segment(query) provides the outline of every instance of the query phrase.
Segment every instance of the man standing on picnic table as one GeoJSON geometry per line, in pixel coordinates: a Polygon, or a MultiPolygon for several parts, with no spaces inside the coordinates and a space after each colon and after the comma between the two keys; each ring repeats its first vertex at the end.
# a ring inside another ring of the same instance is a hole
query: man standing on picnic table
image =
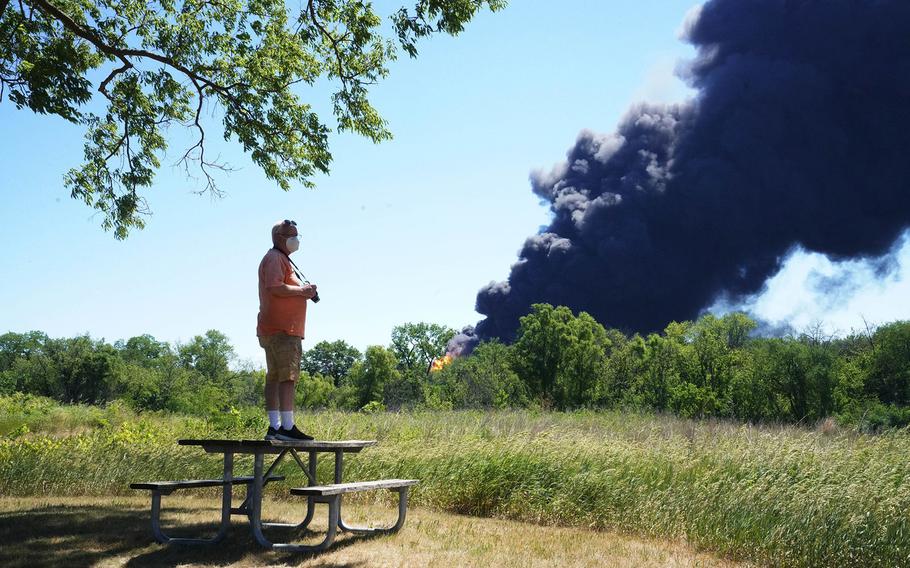
{"type": "Polygon", "coordinates": [[[299,377],[306,316],[307,301],[317,295],[317,286],[310,284],[304,284],[295,272],[289,255],[299,249],[299,238],[296,223],[288,219],[274,225],[271,232],[273,247],[263,257],[258,270],[260,307],[258,316],[257,333],[260,344],[265,349],[267,370],[265,389],[265,403],[270,425],[264,439],[289,441],[310,440],[314,438],[301,432],[294,423],[295,388],[299,377]]]}

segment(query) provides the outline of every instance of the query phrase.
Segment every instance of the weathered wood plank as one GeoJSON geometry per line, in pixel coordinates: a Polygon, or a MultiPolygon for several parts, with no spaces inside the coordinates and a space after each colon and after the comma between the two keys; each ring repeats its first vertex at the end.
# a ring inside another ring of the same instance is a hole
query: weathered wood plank
{"type": "Polygon", "coordinates": [[[306,441],[250,440],[199,439],[180,439],[177,444],[187,446],[199,446],[209,453],[222,453],[226,452],[241,453],[279,453],[287,449],[295,449],[303,451],[330,452],[342,451],[348,453],[359,453],[362,449],[376,444],[376,440],[348,440],[328,441],[320,440],[306,441]]]}
{"type": "Polygon", "coordinates": [[[333,451],[340,449],[345,450],[359,450],[376,444],[376,440],[348,440],[326,441],[317,440],[293,442],[277,440],[266,442],[275,447],[286,447],[304,449],[323,449],[333,451]]]}
{"type": "MultiPolygon", "coordinates": [[[[192,488],[217,487],[227,483],[222,479],[209,479],[205,480],[188,480],[166,481],[142,482],[129,484],[132,489],[152,490],[165,489],[192,488]]],[[[254,480],[254,476],[240,476],[232,479],[231,483],[236,484],[251,484],[254,480]]],[[[272,476],[266,481],[279,481],[286,478],[283,476],[272,476]]]]}
{"type": "Polygon", "coordinates": [[[289,491],[294,495],[315,496],[324,496],[380,489],[393,489],[417,484],[420,480],[412,479],[388,479],[360,482],[356,482],[304,487],[293,488],[289,491]]]}

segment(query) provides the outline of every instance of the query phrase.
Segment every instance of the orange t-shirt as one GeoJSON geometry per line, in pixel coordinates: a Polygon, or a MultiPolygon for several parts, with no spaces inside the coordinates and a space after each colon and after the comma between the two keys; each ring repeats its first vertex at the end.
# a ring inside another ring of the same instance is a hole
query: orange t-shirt
{"type": "Polygon", "coordinates": [[[273,248],[266,253],[261,262],[258,271],[259,282],[258,286],[260,303],[257,328],[257,336],[268,336],[282,333],[303,338],[305,326],[307,302],[306,298],[299,296],[281,297],[270,294],[267,289],[271,287],[286,284],[296,286],[302,285],[293,272],[289,259],[280,251],[273,248]]]}

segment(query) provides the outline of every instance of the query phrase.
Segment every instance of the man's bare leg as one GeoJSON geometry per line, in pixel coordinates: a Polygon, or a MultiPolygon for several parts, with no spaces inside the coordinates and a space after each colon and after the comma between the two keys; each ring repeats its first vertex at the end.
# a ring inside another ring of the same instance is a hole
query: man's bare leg
{"type": "Polygon", "coordinates": [[[277,434],[281,427],[279,405],[279,384],[276,382],[266,382],[264,391],[265,397],[265,407],[269,422],[269,429],[266,436],[266,440],[272,439],[277,434]]]}
{"type": "Polygon", "coordinates": [[[267,411],[279,411],[280,398],[279,387],[280,383],[275,382],[265,383],[265,406],[267,411]]]}
{"type": "Polygon", "coordinates": [[[286,381],[279,383],[279,402],[282,428],[280,436],[290,436],[290,438],[280,437],[279,439],[285,440],[289,439],[294,440],[312,440],[312,437],[300,431],[294,424],[294,417],[296,381],[286,381]]]}
{"type": "Polygon", "coordinates": [[[278,385],[278,396],[275,406],[283,412],[289,411],[293,412],[295,408],[295,399],[296,381],[284,381],[276,384],[278,385]]]}

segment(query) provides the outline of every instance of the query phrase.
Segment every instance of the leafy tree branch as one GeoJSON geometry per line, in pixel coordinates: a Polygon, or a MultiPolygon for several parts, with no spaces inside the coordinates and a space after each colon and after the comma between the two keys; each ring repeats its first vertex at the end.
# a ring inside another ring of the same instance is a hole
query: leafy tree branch
{"type": "MultiPolygon", "coordinates": [[[[206,155],[207,135],[203,109],[218,109],[225,140],[236,140],[268,178],[287,191],[295,181],[311,188],[313,175],[328,172],[332,157],[328,147],[329,126],[300,95],[299,84],[313,86],[322,77],[338,85],[331,97],[336,131],[351,131],[377,142],[391,138],[388,125],[368,99],[368,89],[388,75],[387,63],[396,57],[396,43],[381,33],[381,20],[370,4],[359,0],[309,0],[294,13],[283,0],[14,0],[0,0],[0,99],[41,114],[53,114],[86,128],[83,163],[65,174],[65,184],[73,196],[102,213],[102,225],[122,240],[132,228],[142,228],[149,211],[145,196],[168,148],[169,129],[181,126],[193,134],[187,147],[176,155],[190,178],[195,168],[204,178],[203,192],[220,195],[214,172],[230,166],[206,155]]],[[[403,8],[391,16],[399,44],[410,56],[416,56],[416,40],[436,32],[455,34],[481,9],[499,10],[505,5],[501,0],[418,0],[412,13],[403,8]]]]}

